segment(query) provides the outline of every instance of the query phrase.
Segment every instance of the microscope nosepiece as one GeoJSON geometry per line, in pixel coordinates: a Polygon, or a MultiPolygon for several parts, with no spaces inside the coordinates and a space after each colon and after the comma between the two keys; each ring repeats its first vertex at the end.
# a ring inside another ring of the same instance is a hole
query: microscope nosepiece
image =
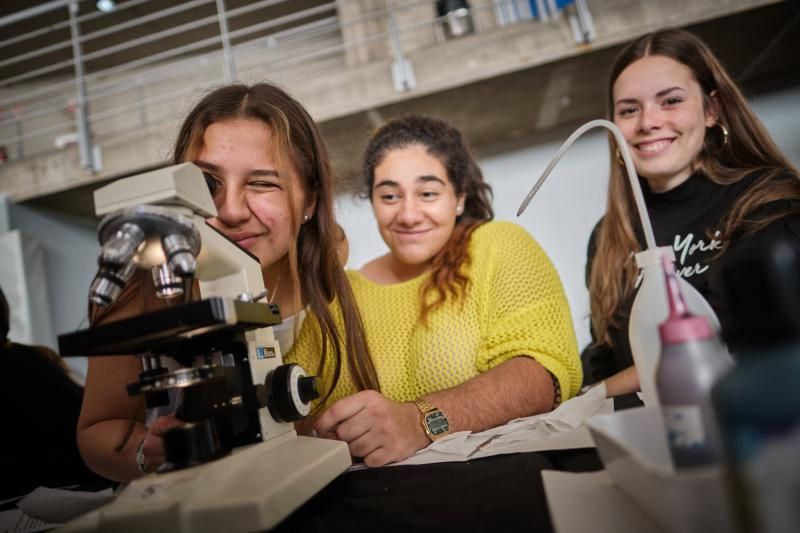
{"type": "Polygon", "coordinates": [[[130,278],[136,268],[135,264],[129,263],[119,268],[105,266],[101,266],[92,283],[90,290],[90,301],[95,304],[102,307],[108,306],[114,301],[130,278]]]}

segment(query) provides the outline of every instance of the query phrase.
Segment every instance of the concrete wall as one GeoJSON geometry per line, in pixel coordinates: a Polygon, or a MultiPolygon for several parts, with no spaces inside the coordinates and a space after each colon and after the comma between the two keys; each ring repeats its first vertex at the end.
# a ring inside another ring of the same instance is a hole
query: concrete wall
{"type": "MultiPolygon", "coordinates": [[[[515,214],[521,201],[557,150],[562,141],[533,146],[486,158],[481,161],[484,174],[494,190],[494,205],[497,219],[514,221],[527,229],[545,249],[559,272],[572,308],[573,319],[581,348],[589,342],[588,295],[584,281],[586,246],[591,230],[604,211],[608,178],[608,157],[605,133],[589,133],[577,142],[565,156],[540,190],[523,216],[517,220],[515,214]]],[[[800,165],[800,86],[794,89],[762,96],[753,102],[753,106],[783,151],[795,165],[800,165]]],[[[370,259],[386,253],[387,249],[376,229],[369,202],[349,195],[337,198],[337,215],[350,240],[349,268],[358,268],[370,259]]]]}
{"type": "MultiPolygon", "coordinates": [[[[619,44],[643,32],[665,25],[688,25],[769,4],[776,0],[681,0],[677,2],[642,2],[638,0],[609,0],[592,12],[598,37],[590,47],[575,45],[565,18],[546,23],[530,21],[501,28],[493,27],[494,10],[488,8],[488,0],[475,0],[474,7],[482,8],[476,18],[481,33],[438,44],[437,26],[417,23],[433,17],[433,2],[396,3],[403,48],[415,71],[416,87],[410,92],[397,92],[391,79],[391,58],[386,37],[367,43],[363,53],[347,45],[385,31],[380,22],[349,25],[353,20],[386,5],[379,0],[350,0],[340,3],[343,27],[340,34],[328,35],[306,45],[322,55],[301,65],[291,63],[291,56],[303,51],[296,42],[286,50],[261,50],[255,54],[264,61],[261,69],[244,57],[242,79],[249,81],[269,76],[287,87],[319,121],[336,119],[515,72],[619,44]],[[270,63],[270,54],[287,57],[283,61],[270,63]]],[[[0,167],[0,188],[16,200],[24,200],[141,170],[163,162],[181,116],[209,85],[223,81],[218,52],[204,58],[189,57],[187,71],[176,63],[164,65],[175,77],[158,82],[146,81],[139,87],[135,77],[126,81],[121,92],[91,99],[93,141],[102,148],[103,170],[92,176],[80,166],[75,145],[51,152],[55,136],[72,131],[68,91],[57,94],[54,113],[31,121],[22,116],[24,132],[59,123],[57,131],[39,137],[25,149],[48,151],[38,157],[11,162],[0,167]]],[[[0,90],[0,99],[12,96],[16,91],[35,92],[41,83],[0,90]]],[[[11,139],[16,133],[16,124],[0,125],[0,139],[11,139]]],[[[16,156],[16,146],[8,140],[10,156],[16,156]]],[[[102,80],[88,84],[92,95],[102,80]]],[[[22,103],[31,108],[26,96],[22,103]]]]}

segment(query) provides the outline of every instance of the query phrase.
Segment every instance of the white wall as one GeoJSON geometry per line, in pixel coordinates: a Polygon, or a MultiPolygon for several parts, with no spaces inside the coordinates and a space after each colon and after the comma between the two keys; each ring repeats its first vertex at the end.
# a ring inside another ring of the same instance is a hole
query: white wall
{"type": "MultiPolygon", "coordinates": [[[[481,163],[487,180],[492,185],[495,194],[494,205],[497,219],[515,221],[528,230],[547,251],[560,274],[571,308],[580,347],[589,343],[588,298],[584,280],[586,247],[591,230],[604,211],[609,165],[605,132],[594,131],[585,135],[570,149],[534,198],[525,214],[517,220],[515,214],[522,200],[560,146],[561,142],[542,144],[483,159],[481,163]]],[[[795,165],[800,165],[800,87],[760,97],[752,102],[754,108],[783,151],[795,165]]],[[[377,231],[368,201],[346,196],[337,198],[337,215],[350,240],[349,268],[358,268],[370,259],[382,254],[387,250],[377,231]]]]}
{"type": "Polygon", "coordinates": [[[751,106],[764,123],[781,150],[796,167],[800,166],[800,86],[791,89],[770,94],[753,100],[751,106]]]}
{"type": "MultiPolygon", "coordinates": [[[[43,275],[50,303],[41,313],[48,313],[52,329],[48,334],[43,333],[33,341],[57,350],[56,335],[71,332],[88,325],[87,314],[88,290],[97,268],[97,258],[98,248],[96,230],[92,221],[32,208],[24,205],[12,205],[10,212],[11,226],[36,241],[43,255],[44,270],[43,275]]],[[[79,379],[85,376],[85,358],[72,358],[67,360],[79,379]]]]}

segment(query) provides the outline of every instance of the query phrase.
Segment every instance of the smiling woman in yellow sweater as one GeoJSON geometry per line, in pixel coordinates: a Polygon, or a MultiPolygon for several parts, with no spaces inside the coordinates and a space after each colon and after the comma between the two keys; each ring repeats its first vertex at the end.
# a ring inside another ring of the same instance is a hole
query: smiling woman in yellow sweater
{"type": "Polygon", "coordinates": [[[567,301],[557,274],[545,253],[528,233],[512,223],[492,222],[491,192],[459,131],[441,121],[421,116],[411,116],[390,122],[376,132],[365,151],[364,175],[378,226],[389,252],[348,274],[363,320],[368,343],[381,390],[359,390],[346,365],[321,367],[319,329],[312,317],[306,321],[288,359],[318,372],[322,379],[324,404],[319,406],[315,429],[320,436],[348,441],[351,453],[372,467],[403,459],[437,439],[456,431],[481,431],[519,417],[545,412],[577,393],[582,379],[576,342],[567,301]]]}

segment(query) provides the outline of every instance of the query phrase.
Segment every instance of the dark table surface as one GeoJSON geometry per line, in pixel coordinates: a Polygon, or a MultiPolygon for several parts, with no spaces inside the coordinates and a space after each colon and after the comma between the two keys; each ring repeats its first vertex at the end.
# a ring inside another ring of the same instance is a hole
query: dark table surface
{"type": "MultiPolygon", "coordinates": [[[[477,532],[532,531],[546,533],[553,531],[540,471],[547,469],[577,472],[598,470],[604,468],[594,448],[586,449],[501,455],[471,461],[353,470],[342,474],[292,514],[274,530],[280,532],[367,532],[401,531],[405,533],[454,531],[477,532]]],[[[0,510],[12,509],[17,504],[16,500],[4,504],[0,510]]],[[[106,486],[79,486],[83,490],[100,490],[106,486]]]]}
{"type": "Polygon", "coordinates": [[[541,470],[550,469],[578,472],[603,469],[594,448],[554,452],[533,452],[495,456],[472,461],[356,470],[344,473],[286,519],[276,530],[280,532],[317,532],[402,531],[406,532],[462,530],[466,532],[483,531],[533,531],[540,533],[553,531],[541,475],[541,470]]]}

